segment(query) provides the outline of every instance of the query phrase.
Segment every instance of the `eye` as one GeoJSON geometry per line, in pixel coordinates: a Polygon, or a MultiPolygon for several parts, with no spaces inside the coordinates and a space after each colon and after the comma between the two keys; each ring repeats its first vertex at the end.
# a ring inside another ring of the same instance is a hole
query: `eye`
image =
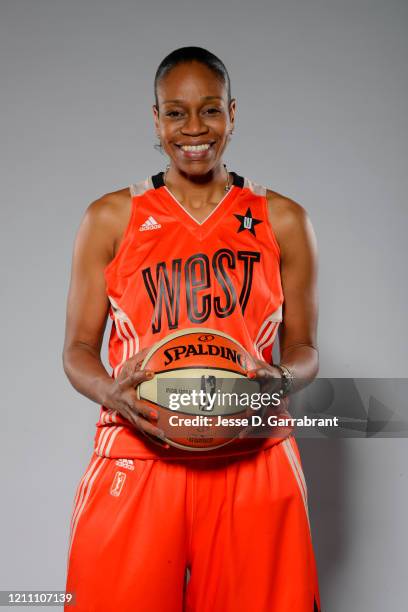
{"type": "Polygon", "coordinates": [[[166,116],[172,117],[170,116],[180,115],[180,112],[178,111],[170,111],[166,113],[166,116]]]}
{"type": "Polygon", "coordinates": [[[214,107],[211,108],[207,109],[206,113],[207,112],[211,114],[214,114],[222,112],[220,110],[214,107]]]}

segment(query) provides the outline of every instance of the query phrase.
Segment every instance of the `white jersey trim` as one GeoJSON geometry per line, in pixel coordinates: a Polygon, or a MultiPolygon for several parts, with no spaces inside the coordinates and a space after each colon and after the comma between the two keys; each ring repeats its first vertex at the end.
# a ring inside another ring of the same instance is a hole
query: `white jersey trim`
{"type": "Polygon", "coordinates": [[[152,181],[150,176],[147,178],[137,182],[129,185],[130,192],[132,197],[133,197],[141,195],[147,191],[154,188],[152,181]]]}
{"type": "Polygon", "coordinates": [[[245,177],[244,178],[244,188],[246,188],[250,189],[253,193],[257,195],[266,196],[267,191],[266,187],[251,180],[245,177]]]}
{"type": "Polygon", "coordinates": [[[254,347],[260,359],[262,359],[262,352],[274,342],[279,326],[282,320],[282,304],[277,309],[264,320],[260,327],[254,343],[254,347]]]}
{"type": "Polygon", "coordinates": [[[121,368],[126,360],[131,357],[139,351],[139,338],[133,324],[128,316],[111,296],[108,296],[114,316],[114,321],[119,338],[122,340],[123,346],[122,361],[114,368],[114,377],[116,378],[121,368]]]}
{"type": "Polygon", "coordinates": [[[310,529],[310,521],[308,508],[307,489],[304,475],[302,467],[299,461],[291,442],[291,435],[282,442],[282,446],[285,451],[285,453],[299,488],[303,502],[305,510],[307,521],[310,529]]]}
{"type": "Polygon", "coordinates": [[[72,547],[79,520],[83,512],[91,492],[91,490],[97,476],[107,459],[102,457],[96,457],[80,482],[74,504],[74,509],[72,514],[70,535],[69,540],[69,546],[67,558],[67,572],[68,570],[72,547]]]}

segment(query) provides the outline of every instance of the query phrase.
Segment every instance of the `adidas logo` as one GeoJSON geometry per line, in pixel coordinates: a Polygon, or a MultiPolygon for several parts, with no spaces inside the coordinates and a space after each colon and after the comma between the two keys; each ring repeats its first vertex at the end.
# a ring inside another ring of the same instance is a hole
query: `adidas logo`
{"type": "Polygon", "coordinates": [[[160,229],[162,226],[151,216],[149,216],[147,220],[139,227],[139,231],[147,231],[151,230],[160,229]]]}
{"type": "Polygon", "coordinates": [[[134,470],[134,463],[132,459],[123,459],[121,458],[116,461],[116,465],[123,468],[130,470],[134,470]]]}

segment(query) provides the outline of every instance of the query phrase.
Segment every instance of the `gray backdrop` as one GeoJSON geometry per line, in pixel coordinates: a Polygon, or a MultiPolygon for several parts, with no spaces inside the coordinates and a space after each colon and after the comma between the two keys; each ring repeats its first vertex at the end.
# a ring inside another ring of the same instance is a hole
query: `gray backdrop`
{"type": "MultiPolygon", "coordinates": [[[[312,0],[190,1],[74,0],[1,0],[0,41],[2,105],[1,113],[2,153],[2,364],[1,491],[0,538],[1,546],[0,589],[63,589],[69,521],[75,489],[90,457],[98,406],[75,392],[65,378],[61,362],[66,298],[73,241],[84,209],[94,198],[164,169],[166,159],[152,148],[155,141],[151,110],[154,72],[162,58],[174,48],[190,44],[205,46],[221,57],[229,69],[237,105],[236,132],[224,158],[229,168],[297,200],[309,211],[318,239],[320,257],[320,376],[407,377],[406,309],[407,145],[407,42],[408,4],[402,0],[312,0]]],[[[311,513],[324,612],[376,612],[385,609],[404,610],[407,599],[407,440],[300,440],[300,444],[309,488],[311,513]]]]}

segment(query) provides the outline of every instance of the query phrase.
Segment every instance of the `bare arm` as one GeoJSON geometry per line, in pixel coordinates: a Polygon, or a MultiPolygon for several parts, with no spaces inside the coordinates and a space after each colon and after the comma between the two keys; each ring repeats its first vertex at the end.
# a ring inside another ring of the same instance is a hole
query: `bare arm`
{"type": "MultiPolygon", "coordinates": [[[[280,248],[281,260],[281,282],[284,295],[283,320],[279,329],[280,351],[280,363],[290,368],[295,380],[292,390],[297,390],[310,382],[317,374],[319,366],[317,340],[318,299],[317,290],[317,248],[315,234],[309,218],[303,207],[291,200],[268,190],[267,197],[269,208],[269,218],[280,248]]],[[[257,377],[271,390],[280,387],[280,370],[258,359],[257,377]]]]}
{"type": "MultiPolygon", "coordinates": [[[[279,329],[280,351],[280,364],[289,368],[294,377],[293,391],[300,389],[312,381],[317,374],[319,367],[317,340],[318,301],[317,282],[317,244],[312,224],[304,208],[295,202],[276,193],[268,190],[267,197],[271,224],[280,248],[281,262],[280,267],[282,288],[284,296],[283,311],[283,320],[279,329]]],[[[272,389],[277,385],[271,380],[282,376],[276,367],[259,362],[258,376],[272,389]]]]}
{"type": "Polygon", "coordinates": [[[64,370],[74,388],[91,400],[117,411],[121,414],[140,430],[163,438],[158,429],[149,423],[147,419],[157,419],[157,413],[138,400],[135,389],[136,385],[152,376],[151,373],[139,369],[145,350],[135,355],[125,363],[117,379],[112,379],[101,362],[100,352],[109,309],[109,304],[106,292],[104,270],[106,266],[113,258],[119,235],[123,234],[125,222],[123,195],[109,194],[95,201],[88,207],[81,224],[76,238],[72,262],[71,279],[67,304],[65,339],[63,351],[63,360],[64,370]]]}
{"type": "Polygon", "coordinates": [[[279,331],[280,349],[280,363],[287,366],[299,381],[299,386],[303,386],[302,382],[310,381],[316,376],[319,368],[317,337],[318,305],[317,274],[317,247],[315,234],[310,220],[304,208],[298,204],[286,198],[281,198],[276,204],[279,219],[276,232],[281,251],[281,279],[284,296],[283,313],[283,320],[279,331]]]}
{"type": "Polygon", "coordinates": [[[112,257],[113,240],[112,229],[109,222],[109,204],[102,198],[90,204],[85,214],[76,237],[72,261],[71,278],[67,304],[65,339],[63,353],[64,370],[75,389],[97,403],[103,403],[112,380],[101,361],[100,353],[109,305],[105,290],[104,269],[112,257]]]}

